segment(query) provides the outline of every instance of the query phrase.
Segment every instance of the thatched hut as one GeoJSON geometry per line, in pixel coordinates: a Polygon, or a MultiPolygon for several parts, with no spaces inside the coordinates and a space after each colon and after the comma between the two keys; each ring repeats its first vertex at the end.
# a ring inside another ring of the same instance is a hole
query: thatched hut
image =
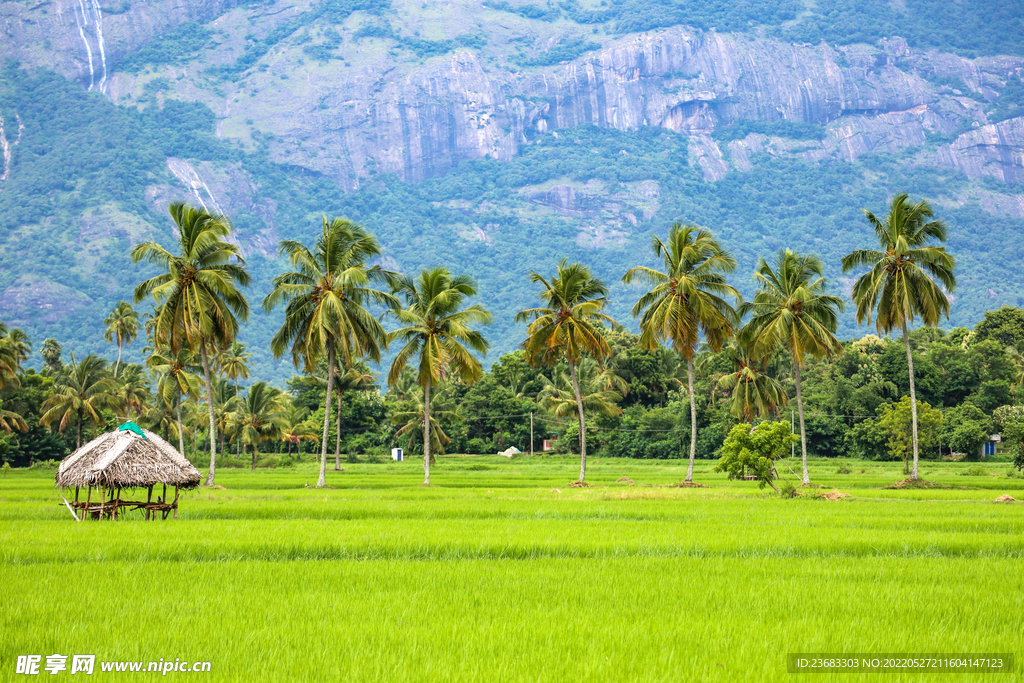
{"type": "Polygon", "coordinates": [[[104,434],[80,447],[61,462],[55,477],[55,487],[75,490],[74,502],[64,501],[79,520],[88,516],[99,520],[106,516],[116,519],[125,507],[129,511],[142,510],[146,519],[154,519],[159,511],[165,520],[172,511],[176,519],[179,490],[196,488],[201,481],[201,473],[170,444],[152,432],[140,428],[132,422],[127,422],[115,431],[104,434]],[[148,489],[146,502],[123,499],[122,494],[127,489],[148,489]],[[163,494],[153,501],[154,486],[163,485],[163,494]],[[167,501],[167,486],[174,486],[174,502],[167,501]],[[97,489],[97,502],[92,501],[93,488],[97,489]],[[85,501],[80,500],[82,489],[85,489],[85,501]]]}

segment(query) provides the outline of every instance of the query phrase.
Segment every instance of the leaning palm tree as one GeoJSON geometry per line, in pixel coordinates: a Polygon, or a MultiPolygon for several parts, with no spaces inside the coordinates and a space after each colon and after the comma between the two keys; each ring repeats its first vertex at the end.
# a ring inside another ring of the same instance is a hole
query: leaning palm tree
{"type": "Polygon", "coordinates": [[[645,267],[634,267],[625,274],[623,281],[628,284],[637,278],[654,286],[650,291],[642,296],[632,310],[633,317],[640,317],[641,343],[653,351],[661,342],[670,341],[672,346],[687,362],[691,431],[688,469],[685,482],[692,482],[697,439],[697,427],[693,360],[702,336],[712,351],[718,351],[739,325],[736,311],[724,297],[731,297],[739,304],[740,294],[726,282],[725,274],[735,271],[736,261],[718,242],[709,230],[701,227],[676,223],[670,228],[667,243],[654,236],[651,244],[656,256],[663,259],[665,272],[645,267]]]}
{"type": "Polygon", "coordinates": [[[612,352],[601,331],[602,322],[615,325],[615,321],[603,312],[607,302],[607,288],[601,280],[593,277],[588,268],[578,263],[569,264],[563,259],[557,266],[555,277],[549,281],[538,273],[531,271],[531,282],[542,284],[540,296],[545,306],[521,311],[516,315],[515,321],[528,321],[527,338],[522,344],[529,364],[534,367],[539,365],[550,366],[563,359],[567,363],[573,387],[580,432],[580,449],[581,467],[579,481],[584,483],[586,471],[586,438],[583,402],[577,376],[577,367],[585,353],[600,362],[610,356],[612,352]]]}
{"type": "Polygon", "coordinates": [[[323,217],[322,230],[312,250],[296,241],[281,241],[280,254],[287,255],[293,270],[280,274],[273,280],[274,288],[262,302],[266,311],[286,302],[284,323],[271,341],[271,350],[275,357],[280,357],[290,345],[293,362],[297,368],[302,361],[307,372],[312,372],[321,358],[326,358],[328,375],[318,488],[326,486],[327,440],[330,418],[335,369],[339,352],[347,367],[357,359],[368,358],[379,363],[382,349],[387,347],[387,334],[379,322],[365,307],[372,304],[393,306],[398,303],[394,296],[371,287],[374,282],[391,282],[394,276],[378,266],[370,266],[369,261],[380,254],[380,247],[375,237],[363,227],[339,218],[329,222],[323,217]]]}
{"type": "Polygon", "coordinates": [[[936,327],[943,315],[948,319],[951,304],[946,293],[956,289],[955,260],[943,247],[930,245],[929,241],[946,242],[946,227],[940,220],[931,220],[935,215],[927,202],[909,203],[907,194],[900,194],[893,198],[883,223],[869,211],[863,210],[879,243],[880,250],[855,250],[841,260],[844,272],[859,267],[871,268],[854,283],[852,298],[857,306],[857,321],[870,323],[873,313],[879,335],[899,329],[903,337],[907,356],[912,415],[913,466],[911,479],[919,479],[917,406],[913,362],[908,327],[918,316],[926,326],[936,327]]]}
{"type": "Polygon", "coordinates": [[[821,260],[815,255],[803,255],[786,249],[778,253],[773,267],[763,259],[759,259],[754,278],[758,288],[753,300],[740,306],[741,315],[751,314],[751,318],[740,332],[739,341],[751,358],[757,361],[767,360],[776,349],[784,346],[792,356],[801,436],[802,463],[803,467],[802,478],[804,484],[810,484],[807,462],[806,436],[802,398],[801,369],[806,357],[829,358],[842,352],[843,347],[834,334],[838,320],[837,312],[843,309],[843,300],[839,297],[825,294],[826,284],[821,260]]]}
{"type": "Polygon", "coordinates": [[[44,412],[39,421],[45,427],[57,422],[57,430],[63,432],[74,423],[76,430],[76,449],[82,446],[82,432],[83,422],[90,422],[95,425],[101,420],[100,409],[116,406],[117,400],[117,385],[106,369],[106,361],[94,355],[89,355],[76,363],[73,353],[71,363],[65,366],[54,380],[53,391],[42,405],[44,412]]]}
{"type": "Polygon", "coordinates": [[[403,327],[388,334],[389,342],[397,340],[404,342],[390,366],[388,385],[398,382],[406,365],[418,359],[417,383],[424,391],[422,425],[423,432],[425,485],[430,485],[431,439],[431,388],[447,377],[460,378],[468,385],[482,377],[482,367],[470,350],[485,354],[490,345],[479,332],[470,328],[472,324],[490,324],[491,314],[477,304],[461,308],[466,299],[476,294],[475,284],[469,276],[462,275],[452,276],[445,267],[423,270],[415,281],[407,277],[395,279],[393,291],[405,299],[405,308],[395,304],[389,312],[403,327]]]}
{"type": "Polygon", "coordinates": [[[251,470],[255,470],[258,457],[258,447],[263,440],[278,439],[285,425],[284,414],[287,408],[283,392],[259,380],[250,386],[245,396],[237,398],[236,408],[228,418],[237,427],[240,439],[252,448],[251,470]]]}
{"type": "Polygon", "coordinates": [[[238,247],[224,240],[231,230],[227,218],[180,202],[170,204],[169,211],[178,231],[177,253],[172,253],[154,241],[136,245],[131,254],[134,263],[145,261],[156,265],[164,272],[139,284],[134,291],[135,303],[151,296],[158,305],[153,330],[155,344],[175,355],[184,347],[201,356],[209,408],[211,456],[206,485],[214,486],[216,467],[216,432],[210,356],[230,344],[237,334],[239,321],[248,319],[249,305],[237,286],[248,286],[251,280],[238,247]]]}
{"type": "Polygon", "coordinates": [[[125,368],[121,370],[119,374],[115,374],[114,378],[118,385],[117,396],[119,407],[124,409],[128,418],[139,418],[146,408],[150,393],[150,384],[141,365],[127,363],[125,368]]]}
{"type": "Polygon", "coordinates": [[[120,301],[104,321],[106,328],[103,338],[109,343],[116,343],[118,350],[118,354],[113,373],[116,377],[120,364],[123,345],[129,345],[136,338],[140,325],[138,314],[127,301],[120,301]]]}

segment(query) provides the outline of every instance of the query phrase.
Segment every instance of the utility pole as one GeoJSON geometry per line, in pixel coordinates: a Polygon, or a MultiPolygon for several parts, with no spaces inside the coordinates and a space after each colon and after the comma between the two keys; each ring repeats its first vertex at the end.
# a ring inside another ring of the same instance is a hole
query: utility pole
{"type": "Polygon", "coordinates": [[[534,454],[534,434],[533,417],[533,413],[531,410],[530,417],[530,456],[532,457],[534,454]]]}

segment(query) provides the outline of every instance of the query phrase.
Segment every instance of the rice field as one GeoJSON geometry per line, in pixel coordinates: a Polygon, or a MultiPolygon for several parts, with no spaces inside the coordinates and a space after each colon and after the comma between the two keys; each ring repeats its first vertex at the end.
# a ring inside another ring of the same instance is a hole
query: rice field
{"type": "MultiPolygon", "coordinates": [[[[709,488],[672,488],[685,474],[685,462],[596,459],[589,464],[590,489],[568,488],[579,466],[570,458],[447,457],[434,468],[431,488],[422,487],[421,463],[351,464],[328,474],[329,489],[316,491],[314,464],[271,470],[221,469],[217,488],[186,493],[176,521],[74,522],[52,487],[52,471],[16,470],[0,478],[0,577],[5,595],[0,620],[0,680],[30,680],[14,673],[18,655],[96,654],[96,679],[145,680],[161,674],[100,672],[99,661],[210,661],[210,673],[169,672],[166,677],[234,681],[365,680],[440,681],[682,681],[861,680],[864,674],[787,674],[786,655],[792,652],[1015,653],[1015,673],[998,681],[1024,676],[1024,503],[993,504],[1001,494],[1024,500],[1024,479],[1006,477],[1008,464],[977,465],[925,462],[921,476],[948,488],[886,489],[902,477],[901,464],[815,460],[810,468],[814,482],[851,495],[844,500],[783,499],[751,482],[730,482],[699,461],[695,478],[709,488]]],[[[878,674],[874,680],[979,680],[979,674],[878,674]]]]}

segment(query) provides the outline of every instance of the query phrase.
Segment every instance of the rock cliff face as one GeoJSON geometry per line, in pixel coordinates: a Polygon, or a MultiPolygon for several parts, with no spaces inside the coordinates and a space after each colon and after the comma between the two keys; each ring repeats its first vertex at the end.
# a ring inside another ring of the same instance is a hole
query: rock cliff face
{"type": "MultiPolygon", "coordinates": [[[[680,27],[605,40],[601,48],[562,65],[525,69],[511,65],[501,45],[511,43],[478,0],[461,0],[435,30],[450,36],[465,26],[465,15],[479,16],[476,27],[496,43],[421,60],[397,49],[392,38],[359,38],[357,30],[367,19],[359,12],[337,26],[295,24],[313,4],[304,2],[238,7],[237,0],[153,0],[102,5],[100,0],[57,0],[39,4],[8,2],[0,4],[0,19],[7,38],[0,46],[0,59],[13,58],[59,71],[123,103],[131,103],[154,73],[174,79],[168,96],[202,100],[221,117],[221,135],[246,140],[255,133],[274,135],[271,147],[276,159],[330,176],[351,190],[374,172],[394,173],[411,182],[440,174],[461,160],[485,157],[508,159],[534,134],[586,124],[628,130],[657,125],[692,137],[693,162],[709,181],[748,167],[751,153],[798,154],[807,159],[855,159],[867,152],[891,152],[924,143],[929,136],[962,135],[924,160],[960,169],[973,178],[985,175],[1015,183],[1022,175],[1021,122],[1013,120],[990,127],[985,111],[1023,60],[1007,57],[974,59],[912,50],[898,37],[875,46],[795,45],[738,34],[707,32],[680,27]],[[143,44],[183,21],[205,22],[221,37],[190,65],[157,67],[147,76],[118,72],[117,64],[143,44]],[[723,147],[709,134],[739,120],[788,121],[826,126],[824,139],[795,147],[785,140],[754,135],[723,147]],[[229,63],[254,41],[286,27],[256,65],[227,82],[215,82],[201,73],[211,63],[229,63]],[[311,60],[302,52],[309,34],[338,29],[337,58],[326,62],[311,60]],[[968,92],[953,89],[949,82],[961,82],[968,92]]],[[[410,23],[415,2],[400,0],[392,4],[394,15],[410,23]]]]}

